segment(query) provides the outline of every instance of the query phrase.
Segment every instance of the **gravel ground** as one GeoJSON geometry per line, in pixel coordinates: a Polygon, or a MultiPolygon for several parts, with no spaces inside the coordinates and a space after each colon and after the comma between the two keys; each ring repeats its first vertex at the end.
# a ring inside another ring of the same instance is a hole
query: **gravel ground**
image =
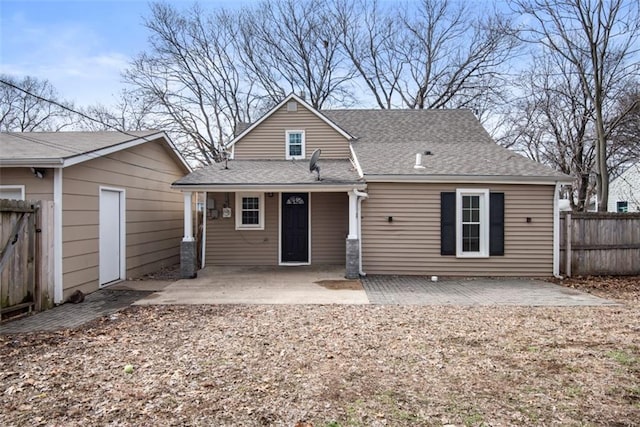
{"type": "Polygon", "coordinates": [[[0,425],[137,425],[252,426],[271,425],[294,426],[519,425],[640,425],[640,325],[639,278],[626,278],[626,293],[609,293],[591,277],[580,286],[602,296],[627,302],[617,307],[532,308],[518,307],[286,306],[181,306],[133,307],[75,330],[46,333],[0,336],[0,425]],[[134,365],[131,374],[123,371],[126,364],[134,365]]]}

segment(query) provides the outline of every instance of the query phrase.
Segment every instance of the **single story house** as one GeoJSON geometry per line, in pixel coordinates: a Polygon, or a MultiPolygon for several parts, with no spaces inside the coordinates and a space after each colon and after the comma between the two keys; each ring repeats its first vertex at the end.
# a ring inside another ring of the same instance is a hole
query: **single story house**
{"type": "Polygon", "coordinates": [[[292,93],[257,121],[246,128],[228,144],[232,160],[199,169],[174,182],[172,187],[185,193],[185,230],[183,256],[195,273],[193,236],[189,227],[192,192],[206,192],[203,250],[203,265],[268,265],[279,266],[344,264],[346,277],[356,277],[360,274],[404,274],[450,276],[550,276],[558,273],[559,235],[559,186],[570,183],[571,178],[497,145],[469,110],[316,110],[303,99],[292,93]],[[319,161],[310,158],[319,149],[319,161]]]}
{"type": "Polygon", "coordinates": [[[0,198],[53,201],[53,301],[60,304],[77,289],[87,293],[129,277],[145,274],[179,262],[180,242],[183,231],[183,195],[170,188],[171,183],[191,170],[165,133],[156,131],[132,132],[48,132],[0,133],[0,198]]]}
{"type": "Polygon", "coordinates": [[[629,167],[618,177],[611,182],[609,187],[608,208],[608,212],[640,212],[640,161],[629,167]]]}

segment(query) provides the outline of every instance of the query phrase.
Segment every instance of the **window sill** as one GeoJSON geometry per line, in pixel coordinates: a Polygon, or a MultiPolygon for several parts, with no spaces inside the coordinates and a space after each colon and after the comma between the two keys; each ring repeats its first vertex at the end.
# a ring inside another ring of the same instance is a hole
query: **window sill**
{"type": "Polygon", "coordinates": [[[489,254],[476,253],[462,254],[458,253],[457,255],[456,253],[456,258],[467,259],[465,258],[478,259],[490,258],[489,254]]]}
{"type": "Polygon", "coordinates": [[[245,231],[260,230],[264,230],[264,226],[237,226],[235,229],[238,231],[245,231]]]}

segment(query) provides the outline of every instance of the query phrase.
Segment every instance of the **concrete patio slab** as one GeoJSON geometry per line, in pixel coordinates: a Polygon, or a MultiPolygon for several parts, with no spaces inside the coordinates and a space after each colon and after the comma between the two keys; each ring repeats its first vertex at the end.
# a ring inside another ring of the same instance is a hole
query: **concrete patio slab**
{"type": "Polygon", "coordinates": [[[430,277],[418,276],[386,276],[371,275],[362,280],[369,299],[372,304],[428,305],[485,306],[497,305],[502,306],[588,306],[617,305],[618,303],[541,280],[525,279],[446,279],[433,282],[430,277]]]}
{"type": "Polygon", "coordinates": [[[67,328],[75,328],[100,317],[111,315],[131,305],[182,304],[370,304],[483,306],[591,306],[618,305],[618,303],[540,280],[520,279],[447,279],[432,282],[429,277],[417,276],[368,276],[361,280],[350,281],[344,279],[344,268],[308,267],[214,267],[201,270],[197,279],[186,279],[173,282],[160,280],[126,281],[87,295],[85,301],[79,304],[65,304],[37,314],[5,323],[0,325],[0,333],[20,333],[57,330],[67,328]]]}
{"type": "Polygon", "coordinates": [[[344,267],[311,266],[277,267],[213,266],[200,270],[197,278],[179,280],[135,303],[137,305],[186,304],[369,304],[367,295],[359,281],[344,280],[344,267]]]}

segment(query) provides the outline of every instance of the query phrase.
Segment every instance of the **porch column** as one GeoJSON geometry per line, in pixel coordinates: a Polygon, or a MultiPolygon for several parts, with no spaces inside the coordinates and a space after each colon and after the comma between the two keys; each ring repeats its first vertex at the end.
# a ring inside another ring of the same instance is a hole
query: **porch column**
{"type": "Polygon", "coordinates": [[[184,235],[181,244],[180,262],[181,264],[181,274],[182,278],[195,278],[197,275],[197,249],[196,242],[193,235],[192,199],[192,192],[184,192],[184,235]]]}
{"type": "Polygon", "coordinates": [[[354,279],[359,277],[359,247],[358,224],[358,197],[354,191],[350,191],[348,194],[349,198],[349,233],[346,240],[346,256],[345,275],[347,279],[354,279]]]}
{"type": "Polygon", "coordinates": [[[348,193],[349,197],[349,230],[348,239],[358,239],[358,229],[357,224],[358,226],[357,200],[358,198],[354,191],[351,191],[348,193]]]}
{"type": "Polygon", "coordinates": [[[184,231],[183,242],[187,242],[194,241],[193,233],[192,202],[192,192],[184,192],[184,231]]]}

